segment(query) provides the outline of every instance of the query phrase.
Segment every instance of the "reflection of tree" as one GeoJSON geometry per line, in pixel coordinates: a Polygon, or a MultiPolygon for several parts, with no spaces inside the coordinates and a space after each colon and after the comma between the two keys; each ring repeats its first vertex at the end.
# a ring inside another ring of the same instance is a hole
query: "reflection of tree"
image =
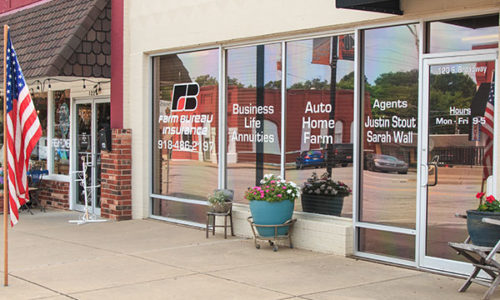
{"type": "Polygon", "coordinates": [[[281,80],[276,80],[278,81],[271,81],[267,82],[264,86],[265,89],[281,89],[281,80]]]}
{"type": "Polygon", "coordinates": [[[430,75],[430,101],[429,105],[430,115],[430,125],[434,125],[431,130],[433,134],[444,133],[454,134],[459,132],[464,133],[468,132],[469,124],[459,124],[453,119],[455,126],[445,125],[438,126],[433,120],[440,117],[447,119],[450,119],[450,107],[461,108],[471,108],[471,101],[476,91],[476,85],[470,77],[461,73],[457,73],[453,74],[430,75]]]}
{"type": "Polygon", "coordinates": [[[311,80],[307,80],[304,82],[298,82],[293,84],[290,88],[290,89],[309,90],[313,89],[316,90],[329,90],[330,88],[330,83],[326,80],[322,80],[319,78],[315,78],[311,80]]]}
{"type": "Polygon", "coordinates": [[[412,70],[405,72],[391,72],[382,74],[375,80],[375,84],[368,89],[371,101],[372,113],[374,118],[383,117],[387,118],[396,115],[400,116],[402,118],[416,117],[418,113],[418,70],[412,70]],[[382,101],[395,101],[399,100],[403,101],[407,101],[408,107],[404,109],[396,107],[394,108],[386,108],[383,110],[377,107],[373,107],[375,100],[382,101]]]}
{"type": "Polygon", "coordinates": [[[228,77],[227,82],[228,86],[235,86],[239,88],[243,88],[244,86],[244,84],[238,81],[240,80],[236,79],[238,78],[228,77]]]}
{"type": "Polygon", "coordinates": [[[205,86],[210,86],[217,85],[218,83],[217,79],[207,74],[205,75],[201,75],[196,78],[195,81],[196,82],[198,83],[200,87],[205,86]]]}
{"type": "MultiPolygon", "coordinates": [[[[354,71],[347,74],[337,83],[337,87],[338,89],[349,90],[354,90],[354,71]]],[[[366,75],[364,79],[365,85],[365,89],[366,91],[370,91],[372,87],[368,82],[366,75]]]]}

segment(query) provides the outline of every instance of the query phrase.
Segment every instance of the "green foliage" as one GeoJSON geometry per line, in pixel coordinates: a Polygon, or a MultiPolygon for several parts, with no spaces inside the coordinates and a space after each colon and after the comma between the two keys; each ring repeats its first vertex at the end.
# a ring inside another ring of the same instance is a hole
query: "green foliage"
{"type": "Polygon", "coordinates": [[[329,174],[325,173],[319,178],[314,171],[310,179],[309,177],[302,188],[302,194],[324,195],[339,196],[343,197],[351,194],[351,190],[345,183],[338,181],[332,180],[329,174]]]}
{"type": "Polygon", "coordinates": [[[243,88],[244,86],[244,84],[240,82],[239,81],[237,78],[228,77],[227,82],[228,87],[234,86],[239,88],[243,88]]]}
{"type": "Polygon", "coordinates": [[[274,175],[270,174],[266,174],[262,180],[260,181],[260,185],[248,189],[245,194],[245,199],[252,201],[280,202],[286,200],[294,201],[298,196],[300,192],[300,188],[296,184],[292,182],[288,182],[284,180],[279,176],[274,175]]]}
{"type": "Polygon", "coordinates": [[[205,75],[201,75],[196,78],[195,81],[196,82],[198,83],[200,87],[203,86],[210,86],[217,85],[218,83],[217,79],[207,74],[205,75]]]}
{"type": "Polygon", "coordinates": [[[408,105],[408,108],[403,110],[399,108],[388,108],[384,110],[377,108],[372,109],[373,118],[384,117],[389,117],[397,115],[403,118],[417,117],[418,113],[417,109],[418,105],[418,70],[412,70],[407,72],[391,72],[382,74],[375,80],[375,84],[368,89],[372,106],[376,99],[380,101],[395,101],[400,100],[407,101],[408,105]]]}
{"type": "Polygon", "coordinates": [[[221,204],[226,202],[228,198],[224,192],[222,191],[217,191],[208,196],[208,202],[212,205],[221,204]]]}
{"type": "Polygon", "coordinates": [[[480,199],[480,203],[477,210],[479,211],[492,212],[500,212],[500,201],[498,201],[493,195],[487,196],[483,203],[483,198],[485,197],[485,193],[477,193],[476,198],[480,199]]]}
{"type": "Polygon", "coordinates": [[[264,88],[267,89],[281,89],[281,80],[276,80],[278,81],[270,81],[265,84],[264,88]]]}
{"type": "MultiPolygon", "coordinates": [[[[464,108],[470,108],[472,99],[476,91],[476,85],[470,77],[461,73],[456,73],[452,74],[432,75],[430,77],[430,84],[431,88],[430,93],[429,107],[431,108],[430,114],[430,118],[434,119],[439,117],[448,118],[450,117],[449,107],[464,108]]],[[[464,133],[468,132],[469,124],[457,124],[457,126],[441,126],[433,124],[431,130],[433,134],[452,134],[459,133],[457,131],[464,133]]]]}
{"type": "Polygon", "coordinates": [[[310,89],[319,90],[329,90],[330,88],[330,83],[326,80],[322,80],[318,78],[313,78],[315,79],[304,81],[306,82],[298,82],[294,84],[289,88],[291,89],[304,90],[312,90],[310,89]]]}

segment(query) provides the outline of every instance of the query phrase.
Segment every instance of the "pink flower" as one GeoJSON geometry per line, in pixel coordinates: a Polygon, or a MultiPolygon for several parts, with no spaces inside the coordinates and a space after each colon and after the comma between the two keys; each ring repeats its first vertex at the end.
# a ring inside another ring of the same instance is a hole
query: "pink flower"
{"type": "Polygon", "coordinates": [[[269,189],[267,189],[266,192],[269,193],[269,189]]]}
{"type": "Polygon", "coordinates": [[[268,184],[267,188],[271,187],[269,186],[268,184]]]}
{"type": "Polygon", "coordinates": [[[476,194],[476,198],[478,199],[482,198],[485,194],[486,193],[480,192],[476,194]]]}
{"type": "Polygon", "coordinates": [[[286,189],[286,186],[281,187],[284,189],[286,189]]]}
{"type": "Polygon", "coordinates": [[[272,180],[271,182],[272,184],[275,183],[275,180],[272,180]]]}
{"type": "Polygon", "coordinates": [[[486,200],[488,203],[492,203],[496,200],[495,199],[493,195],[491,195],[487,197],[486,200]]]}
{"type": "Polygon", "coordinates": [[[252,194],[257,195],[257,193],[255,192],[252,194]]]}
{"type": "Polygon", "coordinates": [[[264,195],[261,195],[261,198],[264,198],[264,195]]]}
{"type": "Polygon", "coordinates": [[[276,195],[280,198],[283,196],[280,194],[276,195]]]}

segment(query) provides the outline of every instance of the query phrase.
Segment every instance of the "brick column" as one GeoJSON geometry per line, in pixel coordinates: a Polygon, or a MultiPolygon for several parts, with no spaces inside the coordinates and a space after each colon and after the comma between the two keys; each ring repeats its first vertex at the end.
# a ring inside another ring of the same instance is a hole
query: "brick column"
{"type": "Polygon", "coordinates": [[[131,174],[131,139],[132,137],[130,129],[112,129],[112,151],[101,151],[101,217],[116,220],[128,220],[132,218],[131,174]]]}

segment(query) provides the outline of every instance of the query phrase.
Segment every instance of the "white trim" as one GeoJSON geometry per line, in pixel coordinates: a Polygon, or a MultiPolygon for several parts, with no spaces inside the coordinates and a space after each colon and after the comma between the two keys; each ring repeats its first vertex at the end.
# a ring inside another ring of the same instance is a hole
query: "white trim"
{"type": "Polygon", "coordinates": [[[417,231],[414,229],[399,227],[392,226],[380,224],[371,223],[363,222],[356,222],[355,225],[356,227],[383,231],[389,232],[398,233],[409,235],[416,235],[417,231]]]}
{"type": "Polygon", "coordinates": [[[352,195],[352,202],[353,242],[353,248],[355,252],[359,248],[358,235],[358,231],[356,228],[356,224],[359,220],[359,211],[358,213],[359,206],[361,181],[361,176],[363,167],[361,163],[363,159],[362,157],[361,130],[363,126],[360,121],[361,114],[363,110],[363,98],[362,98],[364,86],[361,85],[361,80],[360,80],[362,72],[361,67],[361,39],[362,35],[360,30],[356,30],[354,38],[355,42],[354,61],[354,85],[353,122],[355,125],[353,143],[353,161],[352,176],[353,180],[352,195]]]}
{"type": "MultiPolygon", "coordinates": [[[[421,220],[422,213],[419,208],[420,207],[421,191],[421,158],[419,149],[422,149],[421,138],[417,138],[417,150],[416,148],[417,156],[417,174],[415,190],[416,188],[416,197],[415,202],[416,206],[415,217],[416,224],[415,225],[416,232],[415,245],[415,261],[418,266],[420,265],[420,259],[421,247],[419,246],[421,243],[422,223],[418,220],[421,220]]],[[[425,22],[420,22],[419,41],[419,61],[418,78],[417,118],[418,122],[417,129],[417,136],[422,136],[421,132],[423,127],[422,115],[423,79],[423,58],[422,58],[426,44],[426,37],[425,22]]]]}
{"type": "Polygon", "coordinates": [[[439,59],[443,59],[446,63],[449,61],[452,62],[458,57],[464,57],[462,58],[468,57],[472,60],[476,60],[474,58],[480,55],[485,55],[498,53],[498,48],[493,48],[489,49],[483,49],[464,51],[445,52],[439,53],[422,54],[422,59],[432,59],[436,58],[439,59]],[[444,59],[448,58],[448,61],[444,59]]]}
{"type": "Polygon", "coordinates": [[[493,151],[493,166],[492,164],[493,182],[492,193],[498,200],[498,194],[499,190],[498,183],[499,178],[498,169],[499,164],[498,160],[500,148],[499,150],[498,145],[498,141],[500,138],[500,126],[497,121],[500,120],[500,110],[499,106],[500,104],[498,100],[499,98],[498,93],[500,92],[499,83],[500,76],[499,74],[498,57],[498,53],[495,62],[495,97],[494,102],[495,100],[494,113],[494,125],[493,132],[494,130],[493,151]]]}
{"type": "Polygon", "coordinates": [[[280,166],[281,170],[280,174],[283,179],[285,179],[286,172],[286,156],[285,152],[286,148],[286,109],[287,105],[286,100],[286,56],[287,52],[286,50],[287,44],[283,41],[281,44],[281,125],[280,123],[281,129],[281,147],[280,152],[281,154],[280,159],[281,157],[280,166]]]}
{"type": "Polygon", "coordinates": [[[202,228],[206,228],[206,224],[202,224],[200,223],[188,221],[177,219],[159,216],[155,215],[151,215],[150,218],[153,219],[165,221],[169,222],[174,223],[185,225],[202,228]]]}
{"type": "MultiPolygon", "coordinates": [[[[471,272],[470,264],[466,264],[458,261],[428,256],[426,254],[427,213],[428,209],[427,204],[428,191],[427,189],[428,163],[429,147],[428,142],[429,130],[428,126],[429,116],[429,99],[430,85],[429,76],[431,66],[438,65],[481,62],[486,61],[494,61],[497,65],[498,49],[492,49],[495,51],[472,51],[466,55],[455,56],[451,56],[447,54],[440,57],[431,56],[433,57],[422,58],[422,68],[421,80],[422,84],[421,88],[422,94],[419,98],[421,101],[419,112],[419,150],[417,154],[419,158],[418,172],[419,176],[417,179],[419,196],[417,204],[417,209],[420,215],[417,224],[420,224],[418,235],[418,263],[419,267],[433,269],[444,270],[455,273],[466,274],[471,272]],[[476,52],[476,55],[471,54],[476,52]]],[[[495,69],[499,68],[496,64],[495,69]]],[[[499,88],[497,83],[496,89],[499,88]]]]}
{"type": "Polygon", "coordinates": [[[226,189],[226,169],[227,136],[226,123],[227,116],[226,91],[225,93],[226,85],[226,78],[225,76],[226,72],[225,68],[226,62],[226,51],[221,47],[219,47],[219,76],[218,80],[219,84],[218,111],[219,109],[218,136],[219,145],[218,150],[218,189],[226,189]]]}
{"type": "Polygon", "coordinates": [[[354,251],[354,255],[360,257],[389,263],[402,265],[412,267],[417,267],[416,263],[414,261],[408,260],[377,254],[370,253],[366,252],[354,251]]]}
{"type": "Polygon", "coordinates": [[[156,194],[151,194],[150,197],[152,199],[168,200],[171,201],[185,203],[193,204],[207,206],[207,201],[203,200],[197,200],[184,198],[180,198],[171,196],[160,195],[156,194]]]}

